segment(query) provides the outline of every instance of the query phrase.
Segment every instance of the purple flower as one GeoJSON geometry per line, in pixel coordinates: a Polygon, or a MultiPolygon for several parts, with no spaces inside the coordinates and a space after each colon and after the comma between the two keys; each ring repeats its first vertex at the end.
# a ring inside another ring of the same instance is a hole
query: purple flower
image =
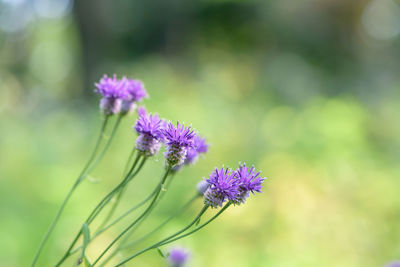
{"type": "Polygon", "coordinates": [[[203,137],[202,139],[197,133],[194,137],[194,147],[189,147],[187,150],[186,157],[183,163],[179,165],[175,165],[172,169],[174,172],[178,171],[185,165],[190,165],[195,163],[201,154],[206,153],[208,150],[208,145],[203,137]]]}
{"type": "Polygon", "coordinates": [[[184,164],[188,164],[187,165],[195,163],[198,158],[200,154],[205,153],[208,151],[208,144],[207,144],[205,139],[200,137],[201,136],[197,135],[194,138],[194,147],[192,148],[188,148],[187,155],[184,164]]]}
{"type": "Polygon", "coordinates": [[[134,127],[139,135],[136,141],[136,149],[142,152],[147,156],[151,156],[157,154],[160,148],[163,136],[162,130],[164,126],[164,121],[160,119],[158,115],[147,114],[146,109],[142,107],[138,109],[139,117],[134,127]]]}
{"type": "Polygon", "coordinates": [[[194,148],[194,141],[195,133],[191,129],[191,127],[186,127],[178,122],[176,128],[170,121],[164,130],[162,130],[164,137],[165,144],[167,145],[167,150],[164,154],[165,157],[169,166],[173,167],[174,166],[182,164],[186,158],[188,148],[194,148]]]}
{"type": "Polygon", "coordinates": [[[107,115],[116,114],[121,112],[122,104],[123,100],[128,97],[127,93],[125,89],[125,82],[117,79],[115,74],[112,78],[105,75],[100,79],[99,83],[95,83],[96,88],[95,92],[100,93],[103,97],[100,102],[100,107],[101,111],[107,115]]]}
{"type": "Polygon", "coordinates": [[[142,101],[143,98],[147,98],[149,96],[148,95],[144,87],[144,84],[139,80],[131,79],[129,79],[127,80],[126,89],[130,99],[136,102],[138,102],[142,101]]]}
{"type": "Polygon", "coordinates": [[[235,204],[239,204],[244,203],[249,196],[251,191],[254,195],[255,192],[261,192],[262,184],[262,183],[265,179],[266,178],[259,177],[260,173],[261,172],[256,172],[254,167],[253,165],[250,169],[244,164],[239,166],[235,173],[235,176],[238,181],[239,188],[238,193],[238,194],[235,200],[235,204]]]}
{"type": "Polygon", "coordinates": [[[205,204],[209,205],[215,208],[222,205],[226,200],[233,201],[235,200],[238,194],[238,190],[239,180],[235,176],[237,174],[227,167],[226,169],[222,168],[219,170],[216,168],[214,172],[209,175],[209,179],[206,179],[206,181],[210,186],[204,194],[204,200],[205,204]]]}
{"type": "Polygon", "coordinates": [[[143,84],[140,80],[128,79],[125,76],[122,80],[124,84],[124,87],[126,92],[126,96],[123,101],[122,104],[122,112],[127,113],[132,112],[136,107],[136,103],[142,101],[143,98],[147,98],[148,96],[143,84]]]}
{"type": "Polygon", "coordinates": [[[187,262],[189,258],[190,254],[186,249],[180,248],[173,248],[175,249],[171,249],[169,253],[168,260],[171,266],[174,267],[183,267],[187,262]]]}
{"type": "Polygon", "coordinates": [[[204,180],[200,180],[202,181],[198,182],[197,187],[196,185],[197,190],[200,195],[204,195],[204,194],[208,188],[209,188],[210,184],[204,180]]]}
{"type": "Polygon", "coordinates": [[[394,261],[392,262],[391,262],[387,265],[385,266],[388,267],[400,267],[400,261],[394,261]]]}

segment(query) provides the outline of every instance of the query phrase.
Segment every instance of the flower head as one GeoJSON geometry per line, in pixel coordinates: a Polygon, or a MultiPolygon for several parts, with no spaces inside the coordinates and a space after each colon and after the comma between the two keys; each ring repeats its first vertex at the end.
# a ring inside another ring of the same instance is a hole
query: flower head
{"type": "Polygon", "coordinates": [[[167,125],[166,129],[163,130],[164,136],[166,140],[166,144],[169,145],[174,145],[184,147],[193,147],[194,145],[194,138],[195,134],[193,130],[191,130],[191,127],[185,127],[183,123],[181,125],[178,121],[176,128],[170,121],[167,125]]]}
{"type": "Polygon", "coordinates": [[[169,253],[168,260],[171,266],[172,267],[183,267],[187,262],[190,256],[190,254],[188,250],[181,248],[174,248],[169,251],[169,253]]]}
{"type": "Polygon", "coordinates": [[[198,192],[200,195],[204,195],[204,194],[207,190],[209,188],[210,184],[204,180],[201,180],[201,181],[197,183],[196,188],[198,192]]]}
{"type": "Polygon", "coordinates": [[[162,130],[164,126],[164,121],[160,119],[158,115],[147,114],[145,108],[139,108],[138,113],[139,117],[134,127],[137,132],[139,136],[136,141],[136,149],[142,152],[147,156],[155,155],[159,150],[161,146],[161,143],[163,136],[162,130]]]}
{"type": "Polygon", "coordinates": [[[149,96],[148,95],[144,87],[144,84],[139,80],[131,79],[127,79],[126,85],[126,89],[128,96],[132,101],[139,102],[144,98],[146,98],[149,96]]]}
{"type": "Polygon", "coordinates": [[[166,127],[166,128],[162,130],[164,138],[164,142],[165,142],[167,146],[167,150],[164,155],[168,163],[171,167],[182,164],[186,158],[188,148],[194,148],[194,140],[195,134],[191,127],[186,127],[178,122],[176,128],[170,121],[166,127]]]}
{"type": "Polygon", "coordinates": [[[187,155],[184,164],[191,164],[195,163],[198,158],[200,154],[206,153],[208,150],[208,145],[206,142],[206,140],[198,135],[197,134],[194,138],[194,147],[188,148],[187,155]]]}
{"type": "Polygon", "coordinates": [[[265,178],[260,177],[260,172],[256,172],[254,166],[250,168],[248,168],[244,163],[243,165],[239,165],[239,168],[235,171],[236,177],[237,181],[238,179],[239,190],[238,195],[236,199],[236,204],[244,203],[246,199],[247,199],[251,191],[254,195],[255,192],[261,192],[262,184],[265,179],[265,178]]]}
{"type": "Polygon", "coordinates": [[[205,204],[209,205],[215,208],[222,205],[226,200],[233,201],[237,198],[239,181],[236,177],[236,173],[231,170],[232,169],[226,168],[227,169],[221,168],[219,171],[217,168],[209,175],[209,179],[206,179],[206,181],[210,186],[204,194],[204,200],[205,204]]]}
{"type": "Polygon", "coordinates": [[[136,131],[140,134],[145,134],[150,136],[156,139],[161,140],[163,137],[163,133],[162,131],[164,127],[164,122],[157,114],[153,115],[147,113],[145,108],[141,106],[138,110],[139,117],[134,127],[136,131]]]}
{"type": "Polygon", "coordinates": [[[95,91],[103,96],[100,103],[100,108],[104,113],[108,115],[115,114],[121,112],[123,100],[127,98],[128,95],[125,89],[125,79],[118,80],[115,74],[112,78],[105,75],[100,79],[99,83],[95,83],[96,89],[95,91]]]}
{"type": "Polygon", "coordinates": [[[137,104],[135,103],[142,101],[142,99],[148,97],[148,95],[145,89],[143,84],[140,80],[128,79],[125,76],[123,79],[124,81],[126,96],[123,100],[122,105],[122,111],[123,113],[127,113],[131,112],[136,109],[137,104]]]}
{"type": "Polygon", "coordinates": [[[208,150],[208,145],[203,137],[202,139],[197,133],[194,137],[194,146],[192,147],[188,147],[187,150],[186,157],[183,163],[179,165],[174,166],[172,169],[174,172],[178,171],[185,165],[190,165],[195,163],[201,154],[206,153],[208,150]]]}
{"type": "Polygon", "coordinates": [[[118,98],[122,99],[127,97],[128,95],[125,89],[125,82],[126,78],[121,80],[117,79],[116,75],[114,73],[113,77],[109,77],[106,75],[103,76],[98,83],[95,83],[96,89],[95,91],[100,94],[104,97],[109,98],[118,98]]]}

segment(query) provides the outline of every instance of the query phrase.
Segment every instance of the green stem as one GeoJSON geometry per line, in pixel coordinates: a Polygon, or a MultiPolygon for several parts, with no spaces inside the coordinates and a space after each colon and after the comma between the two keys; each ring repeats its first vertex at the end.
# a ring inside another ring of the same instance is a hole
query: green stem
{"type": "MultiPolygon", "coordinates": [[[[112,197],[122,186],[139,172],[146,160],[146,158],[144,158],[135,172],[131,176],[131,174],[136,166],[142,154],[138,154],[130,170],[123,181],[118,185],[105,197],[104,197],[91,213],[87,219],[86,219],[85,223],[89,224],[93,221],[103,208],[109,201],[112,197]]],[[[67,257],[71,255],[71,251],[73,247],[78,240],[83,231],[80,230],[62,258],[61,259],[55,266],[59,266],[67,257]]]]}
{"type": "MultiPolygon", "coordinates": [[[[143,219],[139,222],[137,223],[135,228],[131,229],[131,231],[130,232],[126,234],[125,238],[123,239],[115,250],[102,262],[101,266],[105,266],[105,264],[115,256],[119,251],[121,247],[135,231],[150,213],[147,213],[147,215],[143,217],[143,219]]],[[[157,192],[159,187],[161,183],[161,180],[160,182],[149,196],[141,203],[146,202],[157,192]]],[[[120,218],[128,214],[132,211],[132,208],[119,217],[120,218]]],[[[167,187],[171,180],[172,176],[167,182],[167,187]]],[[[163,195],[161,195],[160,199],[157,201],[160,201],[161,200],[163,195]]]]}
{"type": "MultiPolygon", "coordinates": [[[[152,193],[143,200],[137,204],[121,215],[113,221],[103,228],[99,230],[92,236],[91,241],[92,241],[101,234],[111,227],[117,223],[126,216],[130,213],[139,208],[144,204],[151,199],[151,198],[156,192],[157,191],[153,191],[152,193]]],[[[74,254],[82,248],[82,246],[79,246],[70,252],[70,255],[74,254]]]]}
{"type": "Polygon", "coordinates": [[[210,223],[214,220],[228,208],[231,204],[231,202],[229,202],[216,214],[210,219],[205,223],[200,226],[197,227],[191,231],[180,236],[174,238],[170,240],[164,242],[159,246],[164,245],[173,242],[177,240],[185,237],[192,234],[197,231],[201,229],[210,223]]]}
{"type": "MultiPolygon", "coordinates": [[[[122,196],[124,191],[125,191],[125,187],[121,189],[117,196],[115,201],[112,206],[108,214],[100,225],[98,229],[101,230],[107,223],[112,217],[117,207],[122,196]]],[[[123,174],[123,178],[125,176],[129,167],[131,161],[136,150],[135,147],[132,150],[132,151],[129,156],[128,160],[125,166],[123,174]]]]}
{"type": "Polygon", "coordinates": [[[163,244],[165,242],[172,238],[173,238],[184,232],[197,222],[209,207],[208,205],[204,205],[202,209],[192,222],[185,227],[181,230],[156,243],[138,252],[124,260],[115,266],[115,267],[120,266],[124,264],[134,258],[151,249],[156,248],[163,244]]]}
{"type": "Polygon", "coordinates": [[[92,266],[95,266],[99,261],[115,243],[126,233],[149,212],[151,211],[161,191],[164,186],[165,181],[169,174],[171,170],[171,167],[168,167],[167,172],[166,170],[165,174],[162,179],[159,187],[152,201],[143,213],[131,224],[120,233],[109,245],[100,255],[93,263],[92,266]]]}
{"type": "Polygon", "coordinates": [[[31,264],[31,267],[35,266],[36,263],[44,246],[54,229],[65,207],[71,196],[77,187],[83,179],[83,178],[87,173],[88,168],[94,159],[100,146],[101,141],[103,137],[107,124],[109,116],[105,116],[101,127],[99,136],[98,137],[93,151],[89,159],[78,177],[62,203],[60,208],[57,213],[47,232],[42,240],[31,264]]]}
{"type": "Polygon", "coordinates": [[[167,224],[176,217],[178,216],[186,210],[199,196],[199,195],[196,191],[196,195],[192,197],[189,201],[174,213],[166,220],[158,226],[152,231],[140,238],[128,244],[123,247],[120,248],[122,249],[127,249],[134,246],[140,242],[146,239],[153,234],[159,230],[167,224]]]}
{"type": "Polygon", "coordinates": [[[143,205],[144,204],[151,199],[151,198],[156,192],[157,191],[153,191],[152,193],[139,203],[133,207],[128,210],[113,221],[109,224],[97,232],[95,235],[96,236],[107,230],[107,229],[111,227],[117,223],[126,216],[130,213],[132,212],[143,205]]]}
{"type": "MultiPolygon", "coordinates": [[[[121,247],[121,246],[127,242],[132,234],[138,229],[145,219],[149,216],[150,212],[143,218],[143,220],[137,224],[135,228],[130,231],[130,232],[126,234],[125,238],[121,241],[117,249],[116,248],[116,253],[121,247]]],[[[162,201],[161,200],[165,195],[165,193],[169,187],[176,173],[174,172],[173,171],[170,175],[170,179],[169,179],[166,181],[165,190],[166,191],[162,192],[160,198],[156,201],[158,202],[162,201]]],[[[156,187],[155,192],[157,189],[156,187]]]]}
{"type": "Polygon", "coordinates": [[[87,176],[100,162],[103,158],[111,143],[120,124],[121,120],[124,117],[121,115],[119,115],[117,119],[116,123],[115,123],[109,138],[103,149],[100,154],[91,166],[89,167],[84,175],[80,177],[79,182],[79,183],[84,180],[87,176]]]}
{"type": "MultiPolygon", "coordinates": [[[[135,232],[139,229],[141,225],[146,219],[150,214],[150,212],[146,214],[141,221],[137,223],[135,227],[129,231],[121,241],[116,249],[105,259],[101,265],[102,266],[104,266],[118,253],[123,246],[135,232]]],[[[173,180],[174,176],[175,176],[176,172],[171,172],[170,177],[166,182],[166,184],[165,188],[169,188],[170,185],[173,180]]],[[[159,202],[165,195],[166,194],[161,194],[160,198],[156,201],[159,202]]],[[[155,194],[158,188],[158,185],[153,192],[152,194],[155,194]]]]}

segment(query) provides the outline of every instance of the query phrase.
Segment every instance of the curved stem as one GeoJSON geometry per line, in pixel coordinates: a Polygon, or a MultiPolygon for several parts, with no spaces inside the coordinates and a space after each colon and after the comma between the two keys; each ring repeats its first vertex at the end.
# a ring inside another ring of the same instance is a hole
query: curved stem
{"type": "MultiPolygon", "coordinates": [[[[102,262],[101,266],[105,266],[120,250],[123,246],[135,232],[139,229],[141,225],[150,214],[150,212],[145,215],[142,220],[135,225],[135,227],[130,230],[121,241],[115,250],[102,262]]],[[[170,177],[166,182],[165,188],[168,189],[175,176],[176,172],[171,172],[170,177]]],[[[162,193],[160,197],[157,201],[158,203],[165,195],[165,191],[163,195],[162,193]]],[[[155,189],[152,194],[155,194],[158,188],[158,184],[155,189]]]]}
{"type": "Polygon", "coordinates": [[[94,162],[80,178],[78,182],[79,184],[85,178],[86,178],[89,173],[98,165],[103,158],[106,152],[111,144],[112,141],[118,128],[123,117],[122,115],[119,115],[116,122],[115,123],[109,138],[103,149],[100,154],[94,162]]]}
{"type": "MultiPolygon", "coordinates": [[[[91,241],[93,240],[108,229],[117,223],[130,213],[139,208],[144,204],[151,199],[151,198],[156,192],[157,191],[153,191],[152,193],[143,200],[128,210],[113,221],[103,228],[99,230],[92,236],[91,241]]],[[[70,255],[74,254],[82,248],[82,246],[79,246],[70,252],[70,255]]]]}
{"type": "Polygon", "coordinates": [[[140,241],[144,240],[159,230],[167,224],[173,219],[178,216],[186,210],[199,196],[199,195],[196,191],[196,195],[192,197],[189,201],[174,213],[169,218],[159,225],[153,230],[147,234],[140,238],[120,248],[123,249],[127,249],[134,246],[140,242],[140,241]]]}
{"type": "Polygon", "coordinates": [[[96,236],[107,230],[107,229],[111,227],[117,223],[126,216],[130,213],[132,212],[143,205],[144,204],[151,199],[151,198],[156,192],[157,191],[153,191],[152,193],[139,203],[133,207],[128,210],[113,221],[109,224],[100,230],[99,229],[98,233],[94,235],[96,236]]]}
{"type": "MultiPolygon", "coordinates": [[[[112,206],[108,214],[100,225],[98,229],[99,229],[98,231],[104,228],[104,227],[107,223],[112,217],[117,207],[125,189],[126,188],[122,188],[118,194],[115,201],[112,206]]],[[[125,166],[123,173],[123,177],[125,176],[129,167],[131,161],[136,150],[135,147],[134,147],[128,158],[128,160],[125,166]]]]}
{"type": "MultiPolygon", "coordinates": [[[[131,229],[129,233],[126,234],[124,239],[123,239],[115,250],[102,262],[101,266],[105,266],[105,264],[115,256],[119,251],[121,247],[138,228],[140,225],[150,213],[147,213],[140,222],[137,223],[135,228],[131,229]]],[[[153,191],[145,200],[147,202],[158,190],[161,183],[162,182],[160,182],[153,191]]],[[[120,218],[126,215],[130,212],[131,212],[131,209],[129,210],[119,217],[120,218]]],[[[172,176],[167,182],[167,187],[171,180],[172,176]]],[[[158,201],[160,201],[161,200],[163,195],[162,194],[158,201]]]]}
{"type": "Polygon", "coordinates": [[[134,258],[151,249],[156,248],[163,244],[165,242],[172,238],[173,238],[184,232],[197,222],[209,207],[208,205],[204,205],[202,209],[192,222],[186,226],[186,227],[179,231],[156,243],[138,252],[124,260],[115,266],[115,267],[120,266],[124,264],[134,258]]]}
{"type": "Polygon", "coordinates": [[[94,159],[100,146],[101,141],[103,137],[107,124],[109,116],[105,116],[101,127],[99,136],[98,137],[93,151],[89,159],[85,165],[83,169],[73,185],[62,203],[54,219],[45,235],[42,240],[31,264],[31,267],[35,266],[39,256],[45,244],[50,236],[56,225],[65,207],[71,196],[81,181],[83,177],[87,174],[87,170],[94,159]]]}
{"type": "MultiPolygon", "coordinates": [[[[138,154],[138,155],[130,170],[123,181],[118,185],[105,197],[104,197],[91,213],[87,219],[86,219],[85,223],[89,225],[96,217],[100,212],[103,208],[109,201],[116,192],[121,188],[140,171],[146,160],[146,158],[144,158],[135,172],[131,175],[131,174],[136,166],[142,154],[138,154]]],[[[62,258],[55,266],[59,266],[71,253],[70,252],[82,233],[82,231],[80,230],[67,250],[67,251],[62,258]]]]}
{"type": "MultiPolygon", "coordinates": [[[[118,251],[121,247],[121,246],[127,242],[132,234],[138,229],[145,219],[146,218],[149,216],[150,212],[136,225],[136,227],[126,234],[125,238],[121,241],[117,249],[115,250],[118,251]]],[[[168,181],[166,181],[165,190],[162,191],[165,191],[161,193],[160,198],[156,201],[158,202],[162,201],[161,200],[165,195],[165,193],[168,189],[175,176],[176,172],[172,172],[168,181]]],[[[157,189],[157,186],[154,192],[154,194],[157,189]]],[[[162,190],[164,188],[163,186],[162,190]]]]}
{"type": "Polygon", "coordinates": [[[229,202],[216,214],[210,219],[205,223],[200,226],[197,227],[191,231],[187,233],[183,234],[180,236],[174,238],[170,240],[166,241],[159,245],[159,246],[167,244],[173,242],[177,240],[185,237],[201,229],[210,223],[214,220],[228,208],[231,204],[231,202],[229,202]]]}
{"type": "Polygon", "coordinates": [[[161,191],[164,186],[165,181],[169,174],[171,170],[171,167],[168,167],[167,172],[166,170],[165,174],[162,179],[159,187],[151,203],[150,204],[142,214],[131,224],[120,233],[109,245],[100,255],[93,263],[92,266],[95,266],[99,261],[115,243],[125,234],[138,222],[149,212],[151,211],[161,191]]]}

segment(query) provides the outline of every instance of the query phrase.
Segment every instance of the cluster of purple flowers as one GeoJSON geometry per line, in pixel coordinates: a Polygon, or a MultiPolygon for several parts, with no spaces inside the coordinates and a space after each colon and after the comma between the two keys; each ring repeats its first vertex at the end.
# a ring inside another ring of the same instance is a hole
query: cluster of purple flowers
{"type": "Polygon", "coordinates": [[[208,147],[204,139],[194,133],[191,127],[186,127],[178,122],[175,127],[171,122],[167,123],[161,119],[156,115],[148,114],[144,108],[139,108],[138,111],[139,117],[134,127],[139,135],[136,141],[136,148],[147,156],[155,155],[159,150],[162,142],[166,145],[166,151],[164,155],[169,166],[174,167],[185,163],[190,164],[194,162],[198,157],[200,153],[204,153],[207,151],[208,147]]]}
{"type": "Polygon", "coordinates": [[[106,74],[99,82],[95,84],[97,93],[101,94],[103,98],[101,99],[100,103],[100,107],[101,111],[107,115],[120,114],[118,113],[124,114],[128,113],[132,111],[136,108],[136,103],[141,101],[144,98],[148,97],[147,93],[142,82],[138,80],[130,79],[124,77],[121,79],[117,79],[116,75],[113,75],[113,77],[108,77],[106,74]]]}
{"type": "MultiPolygon", "coordinates": [[[[170,122],[167,123],[156,114],[154,115],[146,112],[145,108],[139,108],[138,113],[139,117],[134,128],[139,135],[136,141],[136,149],[140,151],[146,156],[151,156],[158,153],[162,143],[166,145],[166,151],[164,155],[168,166],[175,171],[179,170],[183,165],[189,165],[194,163],[198,159],[199,155],[208,151],[208,146],[205,140],[193,131],[191,127],[187,127],[182,123],[177,122],[176,126],[170,122]]],[[[200,194],[204,195],[204,200],[206,204],[214,207],[222,206],[224,202],[229,201],[237,205],[243,204],[250,195],[250,193],[261,192],[262,182],[266,179],[259,176],[261,172],[256,172],[254,167],[249,168],[244,164],[234,171],[228,168],[215,169],[204,182],[198,184],[197,189],[200,194]]],[[[96,92],[100,93],[103,97],[100,104],[101,110],[108,115],[120,113],[124,114],[136,108],[136,103],[144,98],[148,96],[142,82],[124,77],[118,80],[115,75],[112,78],[105,75],[96,86],[96,92]]]]}
{"type": "MultiPolygon", "coordinates": [[[[208,146],[203,138],[194,133],[191,127],[186,127],[178,122],[175,127],[171,122],[167,123],[157,115],[148,114],[144,108],[139,108],[138,112],[139,117],[134,127],[139,135],[136,141],[136,148],[147,156],[155,155],[159,150],[163,142],[166,146],[166,151],[164,155],[169,166],[179,169],[181,165],[194,163],[200,154],[207,152],[208,146]]],[[[136,107],[136,103],[148,96],[142,81],[130,79],[124,77],[118,80],[115,74],[112,78],[105,75],[99,82],[95,84],[97,89],[95,91],[103,96],[100,102],[100,110],[107,115],[118,114],[118,113],[125,114],[133,111],[136,107]]]]}
{"type": "MultiPolygon", "coordinates": [[[[237,205],[244,203],[249,196],[251,191],[254,195],[255,192],[261,192],[262,182],[266,179],[259,176],[261,172],[256,172],[254,167],[249,168],[245,164],[241,165],[240,164],[238,169],[234,171],[231,169],[222,167],[221,169],[216,169],[209,175],[209,179],[205,179],[209,186],[204,193],[204,203],[215,208],[219,206],[222,206],[225,201],[230,201],[237,205]]],[[[205,189],[205,186],[201,187],[205,189]]]]}

